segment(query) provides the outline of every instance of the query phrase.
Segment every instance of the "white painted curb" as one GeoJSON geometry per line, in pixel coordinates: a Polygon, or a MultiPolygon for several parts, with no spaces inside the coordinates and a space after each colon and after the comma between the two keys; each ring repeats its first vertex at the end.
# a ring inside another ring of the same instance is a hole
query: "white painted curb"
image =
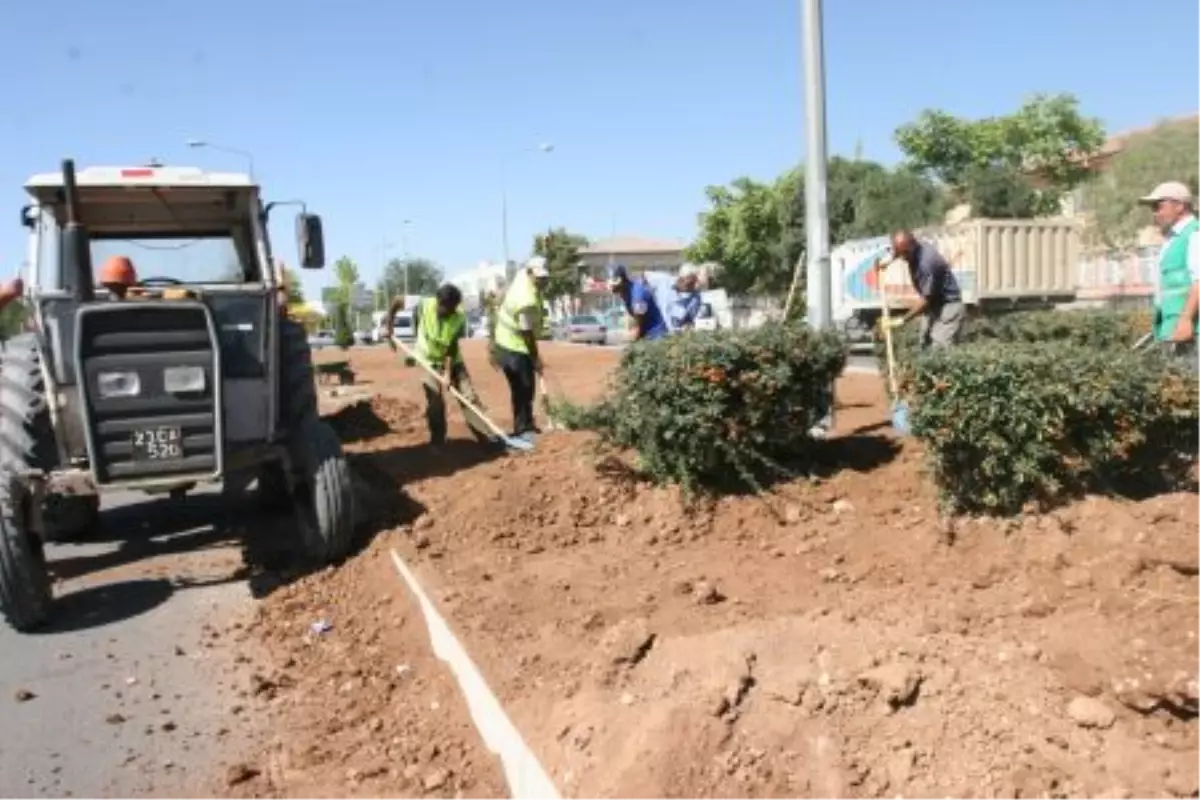
{"type": "Polygon", "coordinates": [[[542,798],[556,800],[560,797],[553,783],[501,706],[499,699],[492,693],[482,675],[397,552],[392,548],[391,556],[398,573],[417,600],[425,619],[434,653],[449,666],[466,701],[469,713],[484,742],[501,760],[510,792],[514,798],[542,798]]]}

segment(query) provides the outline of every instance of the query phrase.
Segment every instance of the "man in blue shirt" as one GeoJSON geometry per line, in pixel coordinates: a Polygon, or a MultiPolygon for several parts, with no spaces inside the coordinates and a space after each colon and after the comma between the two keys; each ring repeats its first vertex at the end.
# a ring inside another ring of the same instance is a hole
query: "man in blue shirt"
{"type": "Polygon", "coordinates": [[[702,305],[702,298],[699,289],[699,271],[693,265],[684,265],[680,270],[679,277],[675,285],[675,299],[671,306],[670,315],[671,326],[673,330],[689,330],[693,328],[702,305]]]}
{"type": "Polygon", "coordinates": [[[921,349],[945,347],[956,344],[960,338],[965,318],[965,310],[960,289],[948,262],[932,245],[918,240],[911,231],[901,230],[892,234],[892,246],[890,256],[879,260],[875,266],[881,273],[896,257],[907,261],[911,281],[919,297],[918,302],[901,318],[892,320],[893,327],[900,327],[918,316],[922,317],[920,343],[921,349]]]}
{"type": "Polygon", "coordinates": [[[668,335],[669,330],[651,287],[642,280],[631,279],[625,266],[617,265],[609,282],[611,290],[621,299],[626,310],[635,320],[633,335],[633,341],[659,339],[668,335]]]}

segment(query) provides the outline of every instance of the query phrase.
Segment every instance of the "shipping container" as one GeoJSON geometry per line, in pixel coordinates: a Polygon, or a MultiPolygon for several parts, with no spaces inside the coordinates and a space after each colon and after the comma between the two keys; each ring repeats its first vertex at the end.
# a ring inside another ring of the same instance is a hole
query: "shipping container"
{"type": "MultiPolygon", "coordinates": [[[[964,303],[977,307],[1052,304],[1074,300],[1078,288],[1081,251],[1080,224],[1073,220],[989,220],[983,219],[916,231],[917,237],[931,244],[949,260],[963,295],[964,303]]],[[[890,244],[888,236],[846,242],[831,250],[834,318],[852,338],[868,337],[881,308],[880,277],[873,271],[874,262],[885,254],[890,244]]],[[[893,262],[882,276],[890,308],[899,309],[917,300],[905,261],[893,262]]]]}

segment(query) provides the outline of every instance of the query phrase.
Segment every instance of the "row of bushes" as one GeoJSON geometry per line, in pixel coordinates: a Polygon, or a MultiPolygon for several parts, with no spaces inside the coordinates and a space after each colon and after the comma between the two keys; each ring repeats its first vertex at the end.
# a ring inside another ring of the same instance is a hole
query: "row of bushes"
{"type": "Polygon", "coordinates": [[[1195,371],[1158,348],[1135,353],[1126,345],[1085,347],[1068,338],[1043,342],[979,341],[957,348],[932,352],[914,361],[902,392],[911,405],[912,432],[923,441],[934,478],[948,510],[1013,513],[1031,504],[1044,507],[1087,491],[1160,491],[1189,483],[1197,449],[1199,395],[1195,371]]]}
{"type": "MultiPolygon", "coordinates": [[[[1150,326],[1146,313],[1032,312],[976,321],[962,346],[918,356],[916,328],[901,333],[898,352],[902,375],[901,397],[910,404],[913,433],[923,441],[931,470],[947,510],[1010,513],[1032,504],[1048,505],[1089,490],[1163,489],[1190,482],[1197,449],[1200,397],[1194,368],[1156,349],[1134,353],[1129,346],[1150,326]]],[[[638,451],[642,469],[655,480],[678,483],[693,491],[703,487],[728,488],[730,483],[757,485],[766,472],[780,472],[811,454],[810,428],[827,412],[826,388],[845,366],[846,352],[836,337],[785,324],[748,331],[700,333],[637,345],[626,350],[607,399],[592,408],[559,407],[557,415],[570,426],[596,429],[604,442],[638,451]]]]}
{"type": "Polygon", "coordinates": [[[784,324],[743,331],[697,332],[627,347],[606,400],[588,409],[559,404],[554,415],[569,427],[595,429],[606,444],[637,450],[641,470],[655,480],[680,484],[687,490],[755,485],[772,473],[787,473],[788,466],[809,455],[813,442],[809,432],[829,410],[828,388],[845,367],[847,353],[840,339],[834,334],[813,332],[801,326],[784,324]]]}
{"type": "MultiPolygon", "coordinates": [[[[1144,333],[1150,330],[1151,320],[1148,311],[1080,311],[1066,312],[1045,310],[1041,311],[1019,311],[968,320],[964,328],[961,344],[985,343],[1040,344],[1059,342],[1091,350],[1102,349],[1130,349],[1144,333]]],[[[915,322],[893,333],[893,346],[900,382],[904,382],[919,351],[919,325],[915,322]]],[[[881,373],[886,370],[886,349],[882,337],[876,337],[875,353],[881,373]]]]}

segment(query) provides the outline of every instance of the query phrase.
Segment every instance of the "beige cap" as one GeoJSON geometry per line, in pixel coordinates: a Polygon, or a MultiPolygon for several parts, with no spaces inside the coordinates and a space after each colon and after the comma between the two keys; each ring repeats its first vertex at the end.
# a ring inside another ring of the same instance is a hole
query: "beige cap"
{"type": "Polygon", "coordinates": [[[534,256],[526,263],[526,267],[530,270],[531,275],[536,278],[545,278],[549,276],[546,258],[541,256],[534,256]]]}
{"type": "Polygon", "coordinates": [[[1139,198],[1139,204],[1152,205],[1163,200],[1172,200],[1184,203],[1191,204],[1193,199],[1189,188],[1183,183],[1176,181],[1167,181],[1156,186],[1150,194],[1139,198]]]}

